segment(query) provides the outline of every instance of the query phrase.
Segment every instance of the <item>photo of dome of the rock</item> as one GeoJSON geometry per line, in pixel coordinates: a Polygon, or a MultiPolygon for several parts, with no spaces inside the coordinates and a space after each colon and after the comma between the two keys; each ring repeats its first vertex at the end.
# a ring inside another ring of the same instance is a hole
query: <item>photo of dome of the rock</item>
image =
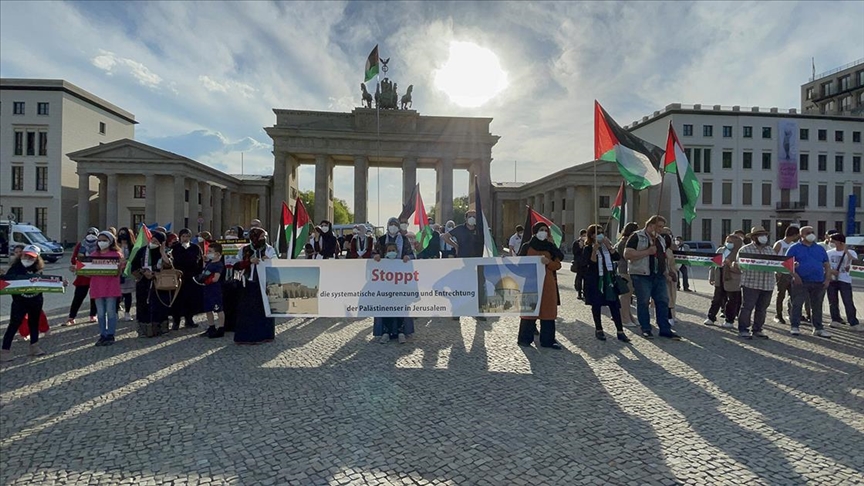
{"type": "Polygon", "coordinates": [[[484,265],[478,266],[478,281],[481,290],[478,294],[480,312],[492,314],[506,312],[512,312],[514,308],[521,312],[533,313],[539,300],[536,273],[536,264],[501,264],[499,265],[484,265]]]}

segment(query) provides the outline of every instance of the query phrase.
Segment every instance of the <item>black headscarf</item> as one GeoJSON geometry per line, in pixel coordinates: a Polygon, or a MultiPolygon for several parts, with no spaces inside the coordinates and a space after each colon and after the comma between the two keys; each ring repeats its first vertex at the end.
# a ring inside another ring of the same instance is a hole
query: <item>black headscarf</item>
{"type": "Polygon", "coordinates": [[[560,249],[548,240],[548,236],[546,240],[540,240],[535,236],[541,227],[548,227],[547,223],[541,222],[533,224],[532,231],[532,237],[528,242],[523,243],[518,256],[527,256],[528,248],[532,248],[536,251],[543,251],[548,252],[553,260],[563,261],[564,256],[560,249]]]}

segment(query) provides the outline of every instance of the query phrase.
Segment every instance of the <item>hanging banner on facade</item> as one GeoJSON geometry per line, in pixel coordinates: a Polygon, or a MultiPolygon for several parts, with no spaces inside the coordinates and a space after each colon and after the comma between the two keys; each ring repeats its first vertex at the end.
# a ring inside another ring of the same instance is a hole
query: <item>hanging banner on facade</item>
{"type": "Polygon", "coordinates": [[[76,276],[115,276],[119,275],[121,271],[120,260],[118,257],[80,257],[76,263],[75,272],[76,276]]]}
{"type": "Polygon", "coordinates": [[[386,317],[409,316],[413,317],[538,315],[546,269],[538,257],[510,257],[504,258],[433,259],[427,260],[383,260],[379,262],[368,259],[330,260],[271,260],[268,265],[258,265],[258,277],[268,317],[386,317]]]}
{"type": "Polygon", "coordinates": [[[798,189],[798,160],[799,156],[798,147],[798,140],[799,130],[798,123],[793,120],[780,120],[778,123],[778,180],[780,189],[798,189]]]}
{"type": "Polygon", "coordinates": [[[36,275],[29,275],[25,276],[19,275],[8,277],[0,277],[0,295],[13,295],[43,293],[65,293],[65,288],[62,276],[36,275]]]}

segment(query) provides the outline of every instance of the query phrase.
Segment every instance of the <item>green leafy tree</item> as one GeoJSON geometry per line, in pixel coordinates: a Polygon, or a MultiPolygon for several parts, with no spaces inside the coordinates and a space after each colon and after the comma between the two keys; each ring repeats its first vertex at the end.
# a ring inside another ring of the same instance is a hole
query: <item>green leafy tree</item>
{"type": "MultiPolygon", "coordinates": [[[[334,211],[333,224],[348,224],[353,223],[354,214],[349,209],[346,201],[335,197],[334,202],[334,211]]],[[[299,196],[305,205],[310,218],[316,224],[323,218],[319,218],[315,213],[315,192],[311,191],[300,191],[299,196]]]]}
{"type": "MultiPolygon", "coordinates": [[[[468,195],[464,196],[458,197],[453,200],[453,211],[452,220],[458,225],[464,223],[465,219],[465,214],[468,209],[468,195]]],[[[447,221],[445,220],[439,221],[436,214],[436,207],[433,206],[427,210],[427,216],[436,223],[443,225],[447,221]]]]}

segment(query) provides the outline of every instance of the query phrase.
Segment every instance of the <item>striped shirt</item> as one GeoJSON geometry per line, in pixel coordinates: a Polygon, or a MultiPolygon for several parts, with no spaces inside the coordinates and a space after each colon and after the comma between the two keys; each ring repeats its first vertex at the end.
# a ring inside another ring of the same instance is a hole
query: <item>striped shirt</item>
{"type": "MultiPolygon", "coordinates": [[[[770,272],[742,269],[742,278],[741,283],[742,287],[766,291],[772,291],[774,287],[775,281],[774,272],[770,272]]],[[[739,251],[738,256],[745,254],[756,255],[767,255],[776,256],[776,254],[771,246],[766,245],[761,247],[754,243],[750,243],[742,247],[739,251]]]]}

